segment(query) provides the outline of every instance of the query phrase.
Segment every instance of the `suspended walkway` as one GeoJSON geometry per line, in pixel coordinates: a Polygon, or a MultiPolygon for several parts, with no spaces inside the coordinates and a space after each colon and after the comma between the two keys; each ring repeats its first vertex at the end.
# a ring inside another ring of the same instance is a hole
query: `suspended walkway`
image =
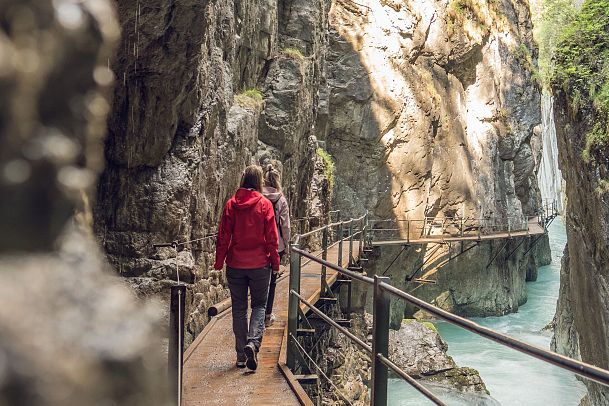
{"type": "MultiPolygon", "coordinates": [[[[289,274],[279,277],[274,305],[274,313],[277,318],[274,324],[266,330],[259,355],[259,365],[255,374],[235,367],[236,356],[232,328],[232,317],[230,307],[214,316],[209,323],[184,354],[182,406],[214,405],[290,405],[311,404],[298,381],[312,378],[293,375],[285,365],[287,348],[288,297],[289,274]]],[[[356,239],[361,233],[352,233],[339,241],[330,243],[339,228],[348,231],[356,221],[362,222],[363,218],[328,225],[298,237],[302,243],[317,236],[327,248],[316,252],[314,257],[322,258],[335,264],[349,264],[357,262],[360,255],[361,240],[356,239]]],[[[323,295],[323,300],[330,300],[325,298],[327,292],[337,281],[339,273],[321,266],[313,260],[307,260],[302,263],[300,274],[300,294],[310,302],[317,303],[323,295]]],[[[311,334],[310,329],[302,329],[295,334],[311,334]]],[[[220,309],[226,305],[219,305],[220,309]]]]}
{"type": "MultiPolygon", "coordinates": [[[[388,278],[376,276],[370,277],[364,272],[366,257],[379,242],[396,241],[400,244],[421,243],[431,237],[376,240],[374,235],[377,226],[364,217],[336,222],[296,237],[291,249],[290,273],[279,279],[275,305],[276,320],[274,325],[266,330],[259,357],[259,367],[255,373],[236,368],[230,308],[225,304],[216,307],[219,311],[183,355],[171,357],[172,344],[176,340],[170,340],[170,382],[176,385],[177,405],[314,405],[318,400],[309,398],[303,387],[308,385],[333,387],[337,396],[343,398],[345,405],[349,403],[310,355],[303,338],[317,334],[309,319],[314,317],[344,335],[363,351],[369,354],[372,361],[372,405],[387,406],[387,385],[389,369],[405,380],[430,401],[439,405],[445,405],[440,399],[393,363],[388,356],[389,318],[389,297],[405,301],[439,318],[459,326],[481,336],[572,372],[590,380],[609,386],[609,371],[528,344],[487,328],[438,308],[392,286],[388,278]],[[333,317],[329,317],[324,310],[329,306],[339,304],[337,289],[346,289],[346,308],[351,309],[351,288],[354,281],[370,286],[373,291],[373,326],[372,345],[365,343],[349,331],[349,310],[336,318],[336,305],[333,317]],[[172,367],[178,370],[177,374],[171,374],[172,367]]],[[[526,229],[489,232],[475,230],[478,241],[515,237],[541,235],[556,215],[552,213],[534,221],[527,219],[526,229]]],[[[434,242],[451,238],[473,238],[466,234],[467,222],[463,220],[464,227],[460,229],[457,236],[449,236],[443,231],[434,235],[434,242]]],[[[178,311],[178,319],[183,318],[183,309],[178,311]]]]}

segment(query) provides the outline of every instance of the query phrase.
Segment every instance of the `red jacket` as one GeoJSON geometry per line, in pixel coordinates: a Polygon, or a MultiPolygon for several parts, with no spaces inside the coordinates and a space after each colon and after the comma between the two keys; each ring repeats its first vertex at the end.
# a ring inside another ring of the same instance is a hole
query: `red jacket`
{"type": "Polygon", "coordinates": [[[274,271],[278,271],[280,261],[278,253],[278,237],[273,207],[271,202],[260,193],[249,189],[240,188],[235,195],[226,203],[221,220],[217,239],[215,269],[222,269],[225,261],[229,267],[237,269],[257,269],[271,265],[274,271]]]}

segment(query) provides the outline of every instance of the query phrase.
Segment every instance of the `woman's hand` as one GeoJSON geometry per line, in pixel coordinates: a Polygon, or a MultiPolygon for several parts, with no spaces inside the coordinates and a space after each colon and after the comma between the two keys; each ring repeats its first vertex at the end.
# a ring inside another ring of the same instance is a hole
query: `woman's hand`
{"type": "Polygon", "coordinates": [[[222,270],[223,268],[223,263],[218,263],[217,261],[214,265],[214,269],[218,271],[222,270]]]}

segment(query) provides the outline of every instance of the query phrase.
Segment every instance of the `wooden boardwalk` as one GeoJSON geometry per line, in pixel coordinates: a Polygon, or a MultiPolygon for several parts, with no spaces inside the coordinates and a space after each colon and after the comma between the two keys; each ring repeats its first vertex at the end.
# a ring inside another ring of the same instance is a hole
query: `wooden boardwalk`
{"type": "MultiPolygon", "coordinates": [[[[281,277],[278,282],[274,307],[274,313],[277,317],[275,324],[266,330],[259,356],[259,365],[256,372],[250,372],[246,369],[240,369],[235,366],[236,357],[232,329],[232,317],[230,309],[214,317],[185,353],[182,404],[186,406],[219,405],[280,405],[285,406],[302,404],[296,394],[299,388],[296,383],[296,392],[282,372],[280,355],[285,356],[282,346],[286,339],[288,300],[288,275],[281,277]]],[[[303,260],[301,283],[301,295],[313,303],[319,299],[321,266],[313,261],[307,263],[303,260]]],[[[337,263],[339,246],[335,245],[328,249],[328,262],[337,263]]],[[[336,273],[328,268],[327,273],[328,284],[330,285],[338,278],[336,273]]],[[[344,243],[342,264],[348,264],[348,242],[344,243]]],[[[353,245],[354,257],[359,249],[359,243],[354,241],[353,245]]]]}
{"type": "Polygon", "coordinates": [[[518,237],[535,236],[544,234],[545,230],[536,220],[529,221],[527,230],[512,231],[512,232],[503,231],[485,234],[469,233],[462,236],[449,234],[427,235],[412,237],[408,239],[401,238],[382,240],[372,240],[372,246],[404,245],[409,244],[423,244],[444,243],[466,241],[485,241],[509,238],[518,237]]]}

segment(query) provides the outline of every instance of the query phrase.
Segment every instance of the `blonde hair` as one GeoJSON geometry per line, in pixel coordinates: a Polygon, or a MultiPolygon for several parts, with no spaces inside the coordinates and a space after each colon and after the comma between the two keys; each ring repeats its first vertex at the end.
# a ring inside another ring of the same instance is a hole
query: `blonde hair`
{"type": "Polygon", "coordinates": [[[272,187],[279,191],[282,191],[281,184],[281,176],[278,170],[272,164],[268,164],[265,169],[264,178],[265,187],[266,186],[272,187]]]}
{"type": "Polygon", "coordinates": [[[253,189],[259,192],[262,192],[263,179],[263,175],[262,168],[257,165],[251,165],[246,167],[243,173],[240,186],[242,188],[253,189]]]}

